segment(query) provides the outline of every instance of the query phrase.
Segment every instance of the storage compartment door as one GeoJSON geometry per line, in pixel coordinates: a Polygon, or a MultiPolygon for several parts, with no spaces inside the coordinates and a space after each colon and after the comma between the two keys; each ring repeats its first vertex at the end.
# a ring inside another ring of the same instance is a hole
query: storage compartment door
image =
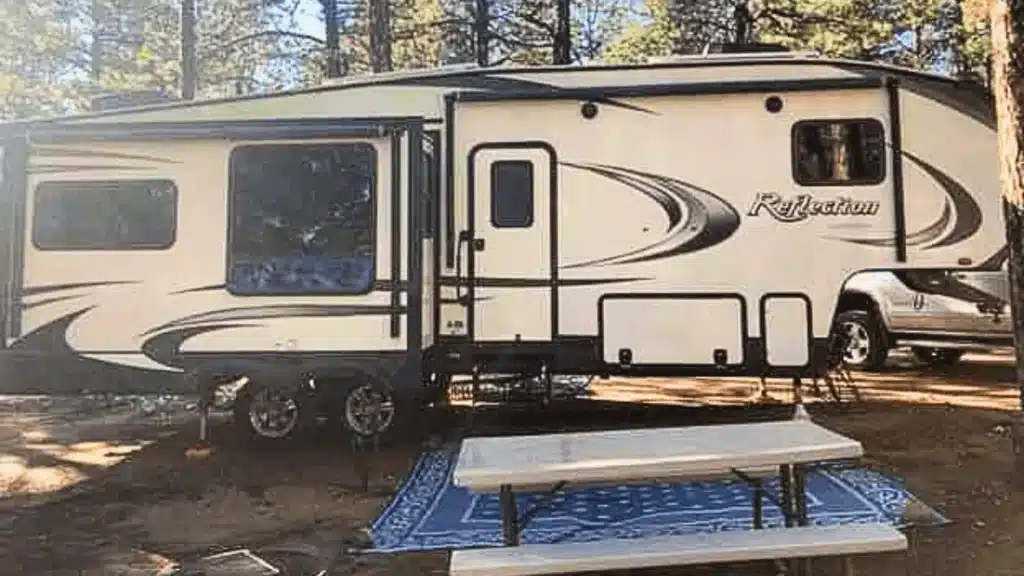
{"type": "Polygon", "coordinates": [[[809,364],[812,340],[811,307],[810,300],[805,296],[797,294],[765,295],[761,301],[761,331],[764,344],[766,364],[771,367],[803,367],[809,364]]]}
{"type": "Polygon", "coordinates": [[[642,366],[670,366],[677,365],[700,366],[738,366],[744,363],[744,341],[746,333],[745,306],[740,295],[657,295],[629,294],[603,297],[600,306],[600,318],[604,362],[611,364],[642,366]]]}

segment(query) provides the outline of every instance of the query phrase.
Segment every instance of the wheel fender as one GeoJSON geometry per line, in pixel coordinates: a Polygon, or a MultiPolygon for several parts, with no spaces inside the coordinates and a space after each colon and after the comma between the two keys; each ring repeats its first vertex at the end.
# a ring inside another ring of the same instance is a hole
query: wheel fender
{"type": "Polygon", "coordinates": [[[843,290],[833,318],[834,325],[840,314],[846,310],[857,309],[861,309],[873,315],[878,321],[884,343],[887,347],[891,347],[893,341],[890,329],[890,324],[887,310],[876,295],[862,290],[857,289],[849,290],[843,290]],[[866,310],[864,305],[849,307],[842,306],[844,299],[856,299],[868,303],[866,310]]]}

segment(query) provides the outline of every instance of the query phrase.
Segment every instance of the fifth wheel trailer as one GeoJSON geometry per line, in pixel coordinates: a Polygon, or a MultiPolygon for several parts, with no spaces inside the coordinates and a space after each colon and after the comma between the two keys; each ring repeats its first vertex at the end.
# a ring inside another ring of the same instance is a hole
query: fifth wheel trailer
{"type": "MultiPolygon", "coordinates": [[[[896,67],[791,53],[690,56],[654,65],[447,69],[375,75],[275,95],[168,104],[4,125],[0,381],[6,391],[177,391],[217,378],[245,378],[248,399],[289,382],[335,407],[350,430],[367,431],[360,419],[369,414],[384,428],[396,422],[395,406],[433,400],[453,375],[511,373],[799,377],[814,374],[823,361],[843,282],[861,270],[910,270],[924,275],[986,268],[1004,244],[992,102],[976,85],[896,67]]],[[[295,403],[286,404],[284,430],[292,430],[295,403]]]]}

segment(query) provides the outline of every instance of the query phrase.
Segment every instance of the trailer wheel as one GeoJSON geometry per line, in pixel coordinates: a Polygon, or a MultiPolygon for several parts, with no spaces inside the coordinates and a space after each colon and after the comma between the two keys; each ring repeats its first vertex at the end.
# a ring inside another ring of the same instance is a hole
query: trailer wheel
{"type": "Polygon", "coordinates": [[[291,388],[282,388],[263,385],[251,380],[238,394],[234,404],[234,424],[245,438],[264,440],[279,440],[293,437],[301,426],[304,417],[303,408],[304,402],[302,389],[298,386],[291,388]]]}
{"type": "Polygon", "coordinates": [[[836,320],[835,329],[843,332],[848,340],[843,353],[843,358],[846,365],[852,368],[870,371],[876,371],[883,367],[889,351],[883,328],[875,315],[869,312],[861,310],[849,310],[839,314],[836,320]]]}
{"type": "Polygon", "coordinates": [[[368,378],[361,377],[353,379],[346,388],[340,408],[342,422],[347,432],[362,437],[371,437],[384,435],[395,427],[395,420],[397,409],[397,403],[391,389],[368,378]]]}

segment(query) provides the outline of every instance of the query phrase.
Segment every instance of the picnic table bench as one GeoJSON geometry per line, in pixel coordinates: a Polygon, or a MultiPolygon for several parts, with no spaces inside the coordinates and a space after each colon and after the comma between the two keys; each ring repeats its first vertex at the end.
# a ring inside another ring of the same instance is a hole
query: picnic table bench
{"type": "Polygon", "coordinates": [[[523,576],[576,573],[600,570],[648,568],[758,560],[810,558],[905,550],[908,542],[900,531],[888,524],[862,524],[831,526],[808,526],[805,475],[808,464],[861,457],[862,444],[809,421],[791,420],[774,422],[670,428],[468,438],[463,442],[453,476],[453,483],[474,492],[499,493],[504,547],[453,551],[450,563],[451,576],[523,576]],[[530,510],[521,518],[515,504],[515,493],[545,487],[554,492],[569,486],[719,478],[730,474],[753,486],[752,519],[754,530],[646,538],[548,544],[520,544],[521,527],[529,520],[530,510]],[[782,509],[785,527],[763,527],[763,501],[766,497],[782,509]],[[770,494],[764,484],[765,477],[779,477],[779,495],[770,494]]]}

